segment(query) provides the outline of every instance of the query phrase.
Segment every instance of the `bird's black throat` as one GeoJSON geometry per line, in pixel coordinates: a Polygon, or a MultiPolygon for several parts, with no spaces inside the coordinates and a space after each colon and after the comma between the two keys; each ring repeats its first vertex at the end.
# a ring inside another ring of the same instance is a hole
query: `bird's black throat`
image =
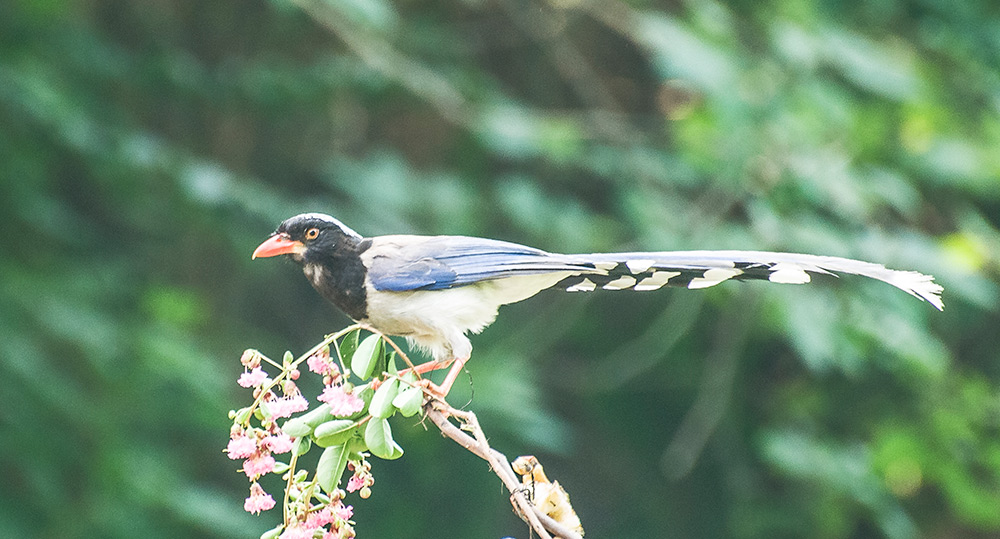
{"type": "Polygon", "coordinates": [[[364,320],[367,316],[367,295],[365,285],[366,270],[359,255],[371,245],[370,240],[364,240],[355,245],[341,246],[337,249],[309,253],[307,259],[303,261],[303,270],[314,288],[325,298],[354,320],[364,320]]]}

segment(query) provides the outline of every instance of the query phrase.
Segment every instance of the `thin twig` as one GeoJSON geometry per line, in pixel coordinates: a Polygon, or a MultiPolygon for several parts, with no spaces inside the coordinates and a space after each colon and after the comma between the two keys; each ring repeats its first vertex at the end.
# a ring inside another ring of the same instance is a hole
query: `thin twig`
{"type": "Polygon", "coordinates": [[[583,539],[579,534],[554,520],[531,503],[505,455],[489,446],[486,436],[473,412],[454,409],[441,399],[432,399],[423,407],[427,416],[440,429],[443,434],[474,454],[487,461],[491,469],[500,479],[511,494],[511,502],[517,515],[528,524],[541,539],[551,539],[555,536],[564,539],[583,539]],[[450,416],[457,418],[462,424],[461,429],[449,421],[450,416]],[[471,431],[472,436],[462,431],[471,431]]]}
{"type": "Polygon", "coordinates": [[[293,451],[289,464],[289,468],[286,473],[287,477],[282,507],[283,519],[283,524],[286,528],[290,523],[290,516],[288,512],[290,493],[295,474],[295,469],[299,455],[297,452],[293,451]]]}

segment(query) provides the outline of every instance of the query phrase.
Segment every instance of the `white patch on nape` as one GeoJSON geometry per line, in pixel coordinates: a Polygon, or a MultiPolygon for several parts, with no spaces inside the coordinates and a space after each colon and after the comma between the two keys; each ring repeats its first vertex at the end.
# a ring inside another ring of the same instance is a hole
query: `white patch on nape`
{"type": "Polygon", "coordinates": [[[732,278],[741,274],[743,272],[739,269],[719,268],[713,268],[706,271],[703,277],[697,277],[692,279],[687,287],[690,289],[700,289],[710,287],[732,278]]]}
{"type": "Polygon", "coordinates": [[[594,265],[597,269],[607,272],[612,270],[618,266],[618,262],[612,262],[595,262],[594,265]]]}
{"type": "Polygon", "coordinates": [[[639,291],[647,291],[659,289],[667,283],[673,277],[680,275],[680,272],[670,271],[654,271],[650,277],[645,278],[637,284],[635,285],[634,290],[639,291]]]}
{"type": "Polygon", "coordinates": [[[633,276],[626,275],[607,283],[602,288],[606,290],[620,290],[629,288],[636,284],[636,280],[633,276]]]}
{"type": "Polygon", "coordinates": [[[811,278],[807,272],[799,265],[791,263],[782,262],[774,265],[770,268],[771,273],[768,278],[770,282],[786,284],[805,284],[810,282],[811,278]]]}
{"type": "Polygon", "coordinates": [[[316,212],[311,212],[309,213],[304,213],[297,216],[296,215],[296,219],[303,220],[318,220],[338,225],[339,227],[344,225],[338,220],[327,214],[320,213],[316,212]]]}
{"type": "Polygon", "coordinates": [[[360,239],[362,236],[352,229],[343,224],[341,221],[329,215],[316,212],[300,214],[298,217],[304,219],[313,219],[323,221],[339,227],[346,235],[356,237],[360,239]]]}
{"type": "Polygon", "coordinates": [[[655,262],[655,260],[649,259],[637,259],[625,261],[625,263],[631,273],[635,274],[643,273],[648,270],[655,262]]]}
{"type": "Polygon", "coordinates": [[[588,292],[592,291],[596,289],[596,284],[588,279],[584,278],[581,282],[567,288],[566,291],[571,292],[588,292]]]}

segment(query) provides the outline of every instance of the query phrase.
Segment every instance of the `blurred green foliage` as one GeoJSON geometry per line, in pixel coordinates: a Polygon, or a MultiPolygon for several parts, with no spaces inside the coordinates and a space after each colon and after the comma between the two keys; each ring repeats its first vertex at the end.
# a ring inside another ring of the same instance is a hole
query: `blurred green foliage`
{"type": "MultiPolygon", "coordinates": [[[[703,292],[573,295],[555,293],[504,309],[498,322],[475,341],[470,384],[456,383],[455,404],[469,396],[495,446],[511,455],[533,452],[569,491],[590,537],[990,537],[1000,533],[1000,365],[996,333],[1000,244],[1000,4],[986,0],[748,1],[499,1],[273,0],[266,2],[10,0],[0,3],[0,466],[0,537],[254,537],[274,524],[242,513],[247,483],[221,451],[228,439],[228,412],[247,397],[235,383],[242,349],[301,352],[348,321],[320,301],[293,265],[250,261],[249,253],[281,219],[304,210],[330,212],[363,233],[457,233],[504,238],[556,251],[710,248],[774,249],[851,256],[934,274],[945,287],[944,314],[877,282],[821,279],[806,287],[729,284],[703,292]]],[[[377,463],[373,498],[354,503],[361,537],[492,537],[528,534],[479,460],[415,423],[395,434],[408,451],[402,460],[377,463]]]]}

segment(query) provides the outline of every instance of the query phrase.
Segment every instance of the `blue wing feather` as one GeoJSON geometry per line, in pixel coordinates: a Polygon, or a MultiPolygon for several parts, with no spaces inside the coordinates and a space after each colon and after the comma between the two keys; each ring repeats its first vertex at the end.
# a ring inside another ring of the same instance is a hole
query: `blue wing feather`
{"type": "Polygon", "coordinates": [[[592,265],[579,263],[563,255],[555,255],[533,248],[503,241],[461,236],[384,236],[373,239],[373,246],[362,255],[368,267],[368,279],[377,290],[396,291],[445,289],[513,276],[570,271],[582,271],[593,269],[592,265]]]}

